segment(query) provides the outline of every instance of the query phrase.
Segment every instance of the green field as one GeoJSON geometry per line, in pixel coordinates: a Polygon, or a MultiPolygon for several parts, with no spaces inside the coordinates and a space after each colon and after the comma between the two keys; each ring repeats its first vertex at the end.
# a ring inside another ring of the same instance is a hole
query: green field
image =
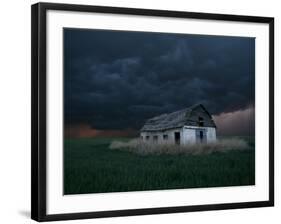
{"type": "Polygon", "coordinates": [[[112,141],[117,139],[109,138],[86,138],[82,139],[66,139],[64,145],[64,194],[71,194],[94,193],[151,190],[208,187],[248,185],[255,185],[255,158],[254,141],[251,139],[247,139],[250,143],[252,149],[239,151],[230,151],[225,153],[219,152],[206,155],[138,155],[130,152],[114,150],[110,150],[109,146],[112,141]]]}

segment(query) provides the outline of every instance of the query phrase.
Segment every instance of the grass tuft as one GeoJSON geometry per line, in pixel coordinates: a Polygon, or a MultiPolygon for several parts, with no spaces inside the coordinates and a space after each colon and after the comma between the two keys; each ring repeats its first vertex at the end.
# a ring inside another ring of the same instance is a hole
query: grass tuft
{"type": "Polygon", "coordinates": [[[156,154],[156,155],[163,154],[170,154],[174,155],[179,154],[189,154],[194,155],[209,154],[215,152],[227,152],[233,150],[242,150],[249,149],[249,146],[245,140],[237,138],[231,138],[229,139],[221,139],[216,141],[212,143],[192,144],[182,145],[178,145],[166,143],[157,143],[145,142],[140,139],[133,139],[127,142],[121,141],[114,141],[110,144],[109,148],[113,150],[123,150],[136,153],[141,155],[145,155],[156,154]]]}

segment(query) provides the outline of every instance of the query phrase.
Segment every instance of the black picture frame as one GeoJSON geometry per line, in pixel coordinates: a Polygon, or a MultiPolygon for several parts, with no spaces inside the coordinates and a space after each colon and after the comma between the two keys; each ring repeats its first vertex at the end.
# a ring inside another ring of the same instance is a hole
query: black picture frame
{"type": "Polygon", "coordinates": [[[274,206],[274,18],[268,17],[264,17],[200,13],[177,11],[171,11],[144,9],[111,7],[80,5],[44,3],[32,4],[32,16],[31,20],[32,30],[32,46],[31,53],[32,63],[31,67],[32,79],[32,120],[32,149],[31,158],[32,162],[31,167],[31,218],[37,221],[48,221],[93,218],[140,215],[185,212],[214,210],[246,208],[274,206]],[[58,214],[50,215],[46,214],[46,130],[47,126],[46,115],[46,49],[46,12],[49,10],[59,10],[81,12],[94,12],[129,15],[156,16],[182,18],[244,22],[249,22],[269,24],[269,109],[269,184],[269,200],[265,201],[261,201],[237,203],[215,204],[188,206],[166,207],[138,209],[93,212],[62,214],[58,214]]]}

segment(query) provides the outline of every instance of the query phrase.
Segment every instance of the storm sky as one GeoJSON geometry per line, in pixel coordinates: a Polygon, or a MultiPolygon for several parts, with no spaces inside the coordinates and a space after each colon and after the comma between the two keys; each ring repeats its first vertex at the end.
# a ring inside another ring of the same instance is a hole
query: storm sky
{"type": "Polygon", "coordinates": [[[146,119],[164,113],[171,112],[188,107],[194,104],[202,103],[214,117],[218,127],[218,133],[222,135],[252,135],[254,131],[255,42],[255,38],[216,36],[139,32],[117,31],[74,29],[64,29],[64,111],[65,127],[69,130],[73,130],[78,127],[86,135],[95,135],[99,133],[113,133],[121,135],[126,132],[135,133],[141,128],[146,119]]]}

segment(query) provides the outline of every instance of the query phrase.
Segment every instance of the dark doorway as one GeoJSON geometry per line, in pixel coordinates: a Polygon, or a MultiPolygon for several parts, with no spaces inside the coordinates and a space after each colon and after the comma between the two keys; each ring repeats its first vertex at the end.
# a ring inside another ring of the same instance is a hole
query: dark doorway
{"type": "Polygon", "coordinates": [[[203,142],[203,131],[200,131],[200,142],[203,142]]]}
{"type": "Polygon", "coordinates": [[[180,144],[180,132],[176,132],[174,133],[175,137],[175,142],[176,144],[180,144]]]}

